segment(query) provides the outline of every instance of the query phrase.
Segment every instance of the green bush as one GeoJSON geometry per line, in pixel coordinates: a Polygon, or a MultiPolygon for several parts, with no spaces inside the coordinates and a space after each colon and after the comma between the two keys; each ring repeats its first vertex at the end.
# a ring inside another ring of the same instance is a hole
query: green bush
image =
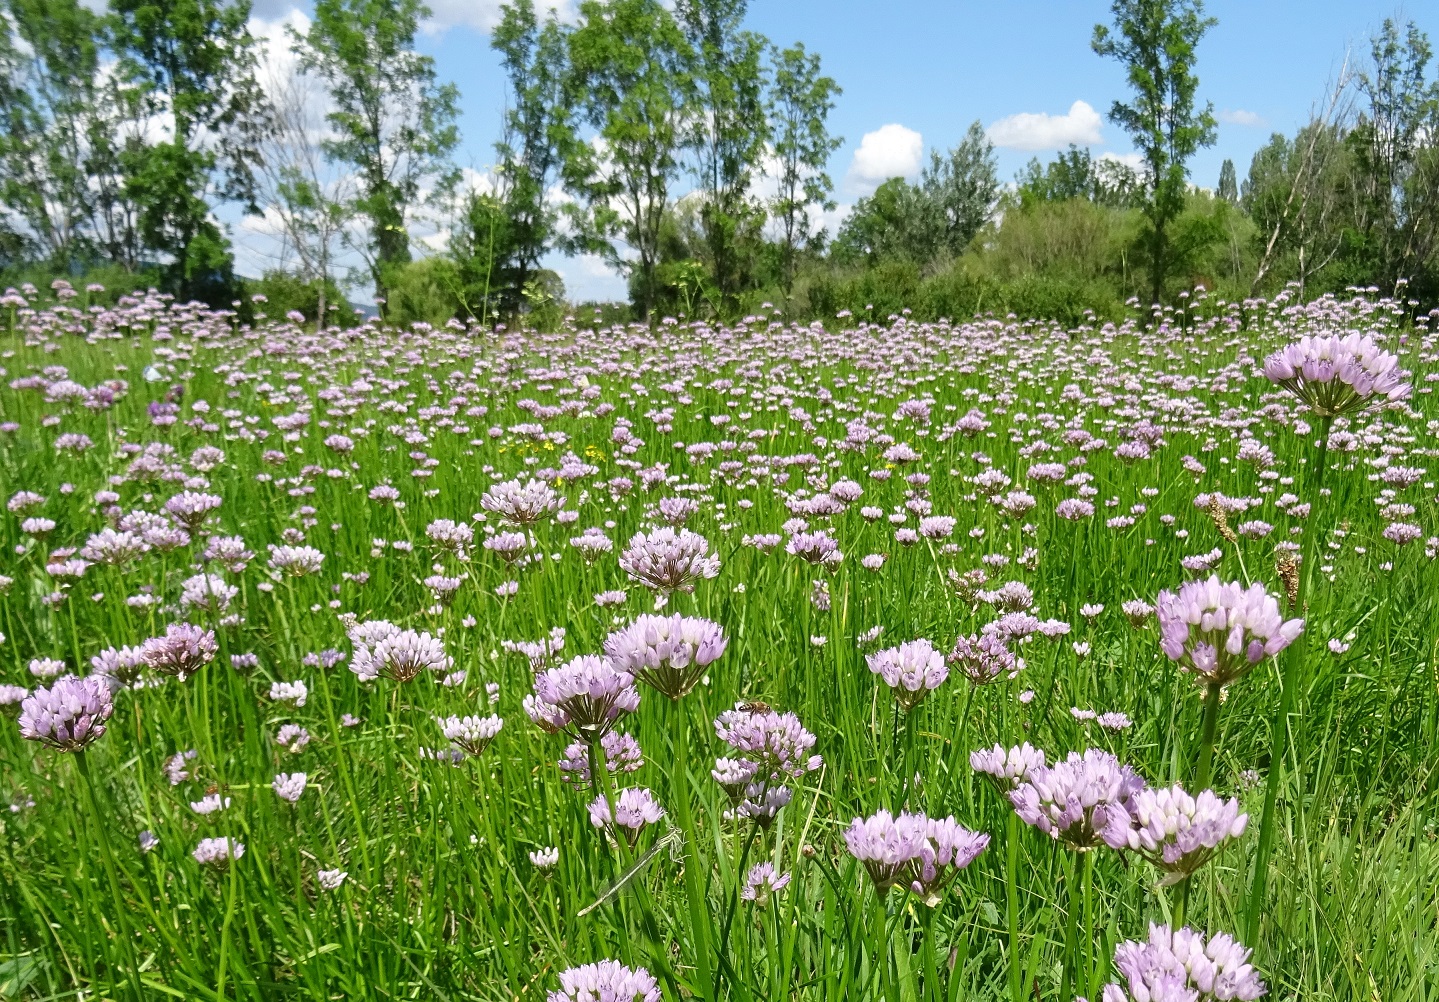
{"type": "MultiPolygon", "coordinates": [[[[276,319],[283,317],[292,312],[302,313],[306,321],[313,323],[317,318],[322,284],[319,279],[306,280],[295,274],[281,270],[270,270],[259,279],[245,281],[245,295],[247,300],[256,295],[264,295],[264,302],[252,304],[252,311],[276,319]]],[[[322,283],[329,323],[348,325],[353,321],[349,306],[339,286],[332,279],[322,283]]]]}

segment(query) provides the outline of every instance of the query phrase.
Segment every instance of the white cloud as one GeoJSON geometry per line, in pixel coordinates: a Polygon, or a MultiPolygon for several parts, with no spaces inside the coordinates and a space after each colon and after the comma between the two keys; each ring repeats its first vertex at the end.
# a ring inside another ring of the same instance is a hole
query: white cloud
{"type": "MultiPolygon", "coordinates": [[[[425,25],[425,32],[437,35],[456,27],[468,27],[484,33],[490,32],[500,21],[503,0],[429,0],[431,15],[425,25]]],[[[549,10],[555,10],[562,21],[573,22],[577,17],[577,0],[540,0],[536,5],[540,17],[547,16],[549,10]]]]}
{"type": "Polygon", "coordinates": [[[1137,172],[1142,172],[1146,166],[1146,162],[1141,154],[1134,152],[1119,154],[1110,151],[1106,151],[1098,155],[1097,159],[1112,161],[1124,165],[1137,172]]]}
{"type": "Polygon", "coordinates": [[[288,20],[292,14],[297,12],[299,5],[293,0],[251,0],[251,19],[257,19],[279,21],[288,20]]]}
{"type": "Polygon", "coordinates": [[[1266,124],[1264,118],[1257,113],[1241,109],[1226,110],[1219,111],[1218,118],[1223,123],[1249,127],[1258,127],[1266,124]]]}
{"type": "Polygon", "coordinates": [[[262,87],[272,95],[281,81],[286,81],[298,71],[299,60],[293,50],[293,41],[289,32],[291,28],[300,35],[308,34],[311,24],[310,18],[300,10],[287,6],[272,18],[252,16],[247,26],[251,34],[262,46],[256,76],[262,87]]]}
{"type": "MultiPolygon", "coordinates": [[[[566,299],[572,303],[592,301],[600,302],[628,300],[628,287],[625,278],[613,269],[600,257],[588,254],[569,258],[558,254],[551,254],[543,262],[544,266],[556,271],[564,282],[566,299]]],[[[579,320],[584,321],[586,317],[580,315],[579,320]]]]}
{"type": "Polygon", "coordinates": [[[922,134],[899,124],[891,123],[864,135],[854,155],[846,176],[846,189],[857,195],[868,195],[884,182],[894,177],[914,178],[920,170],[923,147],[922,134]]]}
{"type": "Polygon", "coordinates": [[[1102,118],[1092,106],[1081,100],[1076,100],[1065,115],[1052,115],[1045,113],[1019,113],[1002,118],[990,125],[987,130],[988,137],[997,147],[1031,151],[1059,149],[1071,144],[1087,146],[1102,142],[1102,118]]]}

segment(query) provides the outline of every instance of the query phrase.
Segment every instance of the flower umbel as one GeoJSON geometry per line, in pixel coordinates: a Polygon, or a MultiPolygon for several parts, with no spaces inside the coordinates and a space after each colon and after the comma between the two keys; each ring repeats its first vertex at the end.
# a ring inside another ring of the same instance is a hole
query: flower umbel
{"type": "Polygon", "coordinates": [[[51,688],[38,687],[21,701],[19,726],[22,737],[40,742],[63,752],[79,751],[105,734],[105,722],[113,713],[113,698],[111,689],[104,677],[93,675],[85,678],[61,677],[51,688]]]}
{"type": "Polygon", "coordinates": [[[1207,579],[1183,584],[1177,593],[1166,591],[1159,594],[1156,607],[1164,654],[1205,683],[1225,686],[1244,676],[1265,658],[1279,653],[1297,638],[1305,626],[1302,619],[1283,620],[1277,600],[1258,583],[1246,588],[1239,582],[1224,583],[1215,575],[1207,579]]]}

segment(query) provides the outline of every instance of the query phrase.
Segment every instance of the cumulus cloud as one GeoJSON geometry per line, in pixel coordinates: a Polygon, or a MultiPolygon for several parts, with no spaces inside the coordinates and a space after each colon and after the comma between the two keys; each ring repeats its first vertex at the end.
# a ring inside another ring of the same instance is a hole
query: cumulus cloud
{"type": "Polygon", "coordinates": [[[891,123],[864,135],[846,174],[846,187],[852,194],[869,195],[883,182],[896,177],[913,178],[919,173],[924,142],[920,133],[899,124],[891,123]]]}
{"type": "Polygon", "coordinates": [[[988,137],[996,146],[1027,151],[1059,149],[1069,145],[1088,146],[1102,142],[1102,119],[1097,111],[1085,101],[1076,100],[1064,115],[1051,115],[1047,113],[1019,113],[1002,118],[990,125],[987,130],[988,137]]]}
{"type": "Polygon", "coordinates": [[[1249,127],[1258,127],[1265,125],[1265,120],[1258,113],[1241,109],[1226,110],[1219,111],[1218,118],[1223,123],[1249,127]]]}
{"type": "Polygon", "coordinates": [[[1119,154],[1109,151],[1105,151],[1098,155],[1097,160],[1107,160],[1121,164],[1137,172],[1142,172],[1146,166],[1146,162],[1141,154],[1134,152],[1119,154]]]}
{"type": "MultiPolygon", "coordinates": [[[[424,28],[428,33],[438,35],[456,27],[467,27],[486,33],[490,32],[500,21],[503,0],[429,0],[431,15],[424,28]]],[[[577,16],[577,0],[539,0],[536,6],[541,17],[546,16],[549,10],[555,10],[562,21],[573,22],[577,16]]]]}

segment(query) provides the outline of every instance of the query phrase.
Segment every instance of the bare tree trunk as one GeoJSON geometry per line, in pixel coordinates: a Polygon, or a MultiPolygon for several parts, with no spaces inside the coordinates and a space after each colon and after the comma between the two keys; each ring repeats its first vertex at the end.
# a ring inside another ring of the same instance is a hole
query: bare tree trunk
{"type": "Polygon", "coordinates": [[[1312,167],[1319,138],[1340,116],[1340,103],[1349,87],[1350,79],[1348,53],[1329,96],[1329,101],[1324,113],[1316,120],[1312,118],[1309,141],[1301,158],[1282,212],[1270,233],[1251,285],[1251,294],[1256,293],[1273,265],[1275,255],[1284,226],[1290,219],[1296,196],[1302,191],[1297,211],[1300,216],[1305,212],[1311,192],[1308,185],[1311,175],[1319,173],[1312,167]]]}

